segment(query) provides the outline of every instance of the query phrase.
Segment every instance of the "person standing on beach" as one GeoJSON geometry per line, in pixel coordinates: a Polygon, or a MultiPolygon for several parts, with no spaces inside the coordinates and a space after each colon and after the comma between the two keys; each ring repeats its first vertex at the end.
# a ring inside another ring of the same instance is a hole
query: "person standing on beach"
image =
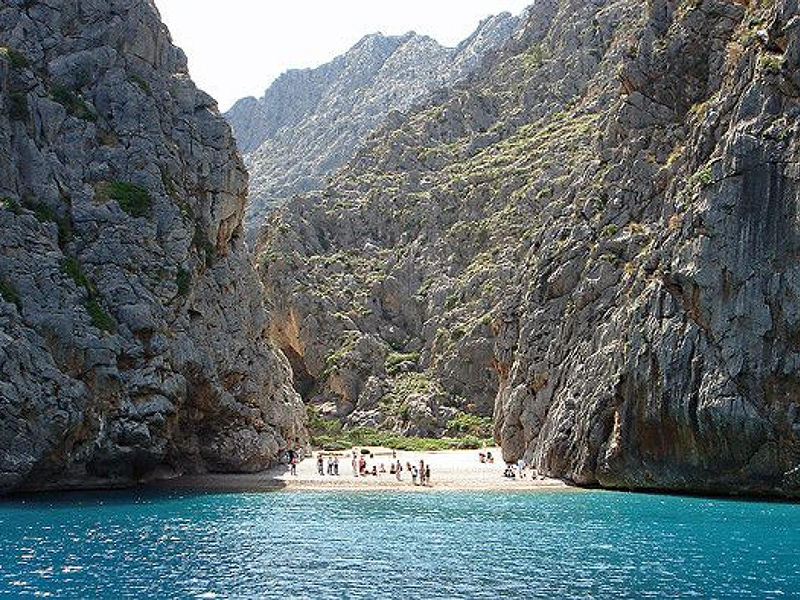
{"type": "Polygon", "coordinates": [[[425,465],[424,460],[420,460],[419,469],[419,473],[420,485],[425,485],[425,465]]]}
{"type": "Polygon", "coordinates": [[[401,475],[403,468],[401,462],[397,460],[395,468],[395,473],[397,481],[401,481],[401,475]]]}
{"type": "Polygon", "coordinates": [[[334,473],[332,473],[336,476],[339,476],[339,463],[338,456],[334,458],[333,469],[334,473]]]}
{"type": "Polygon", "coordinates": [[[425,475],[426,485],[430,485],[430,465],[428,464],[425,469],[425,475]]]}
{"type": "Polygon", "coordinates": [[[294,451],[290,451],[290,474],[296,477],[297,473],[297,467],[298,459],[297,455],[294,451]]]}
{"type": "Polygon", "coordinates": [[[324,474],[324,459],[322,453],[319,453],[318,456],[317,460],[317,464],[318,474],[321,476],[325,475],[324,474]]]}
{"type": "Polygon", "coordinates": [[[351,467],[352,465],[353,475],[354,477],[358,477],[359,473],[358,472],[358,461],[357,456],[355,452],[353,452],[352,456],[351,467]]]}
{"type": "Polygon", "coordinates": [[[415,487],[417,484],[417,478],[418,474],[417,467],[415,466],[411,468],[411,471],[412,483],[415,487]]]}

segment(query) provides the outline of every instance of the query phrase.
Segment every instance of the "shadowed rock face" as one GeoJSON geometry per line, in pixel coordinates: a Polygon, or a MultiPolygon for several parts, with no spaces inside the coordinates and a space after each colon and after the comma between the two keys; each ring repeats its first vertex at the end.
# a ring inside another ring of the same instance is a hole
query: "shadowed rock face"
{"type": "Polygon", "coordinates": [[[127,484],[152,474],[191,471],[254,471],[270,466],[287,443],[305,439],[304,411],[290,383],[289,363],[268,342],[260,286],[243,247],[241,226],[248,180],[228,127],[210,97],[197,90],[189,78],[183,53],[173,46],[151,0],[29,2],[7,0],[0,9],[0,327],[0,489],[127,484]]]}
{"type": "Polygon", "coordinates": [[[504,49],[466,82],[438,95],[431,104],[383,128],[322,192],[285,206],[262,232],[258,256],[272,312],[271,328],[347,423],[380,422],[403,430],[425,421],[449,404],[481,406],[493,396],[496,433],[507,460],[528,459],[543,472],[582,484],[619,488],[797,495],[800,491],[800,289],[798,282],[798,118],[800,114],[800,34],[796,2],[746,3],[722,0],[696,2],[539,0],[528,11],[525,25],[504,49]],[[390,413],[393,393],[423,379],[426,387],[404,414],[390,413]],[[415,354],[399,375],[388,371],[391,351],[415,354]],[[416,422],[414,410],[428,411],[416,422]]]}
{"type": "Polygon", "coordinates": [[[456,48],[445,48],[429,37],[411,33],[401,36],[370,35],[364,38],[345,54],[316,69],[292,70],[279,77],[260,99],[248,98],[239,101],[225,116],[231,124],[251,177],[250,201],[245,221],[249,237],[254,238],[273,207],[297,194],[320,188],[325,178],[351,158],[369,135],[379,127],[393,111],[405,111],[426,99],[436,90],[466,77],[479,66],[485,56],[506,42],[519,22],[518,18],[505,13],[485,20],[473,34],[456,48]]]}

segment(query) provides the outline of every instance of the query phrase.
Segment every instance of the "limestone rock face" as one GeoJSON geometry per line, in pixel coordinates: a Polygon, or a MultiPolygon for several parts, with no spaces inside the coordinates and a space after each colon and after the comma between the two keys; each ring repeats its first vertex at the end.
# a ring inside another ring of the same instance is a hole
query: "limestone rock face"
{"type": "Polygon", "coordinates": [[[0,9],[0,265],[0,492],[20,488],[129,484],[147,476],[192,471],[254,471],[270,466],[287,443],[305,443],[304,410],[292,387],[288,361],[269,344],[260,286],[245,252],[241,225],[247,191],[247,176],[228,127],[211,99],[189,80],[184,54],[174,46],[151,0],[49,1],[7,0],[0,9]]]}
{"type": "Polygon", "coordinates": [[[734,1],[537,0],[512,40],[468,80],[380,130],[324,191],[283,207],[261,234],[258,263],[274,313],[271,326],[299,373],[350,422],[381,421],[403,429],[421,411],[420,424],[453,407],[484,410],[493,397],[496,436],[507,460],[528,459],[542,472],[590,486],[800,496],[800,376],[797,337],[800,321],[798,187],[800,96],[800,33],[796,0],[759,3],[734,1]]]}
{"type": "Polygon", "coordinates": [[[272,84],[261,99],[247,98],[236,103],[225,116],[231,124],[251,176],[250,197],[246,225],[254,235],[263,223],[270,208],[302,192],[318,189],[326,177],[352,157],[368,135],[380,126],[392,111],[404,112],[430,96],[432,92],[465,77],[480,65],[486,55],[500,46],[508,39],[519,22],[517,17],[505,13],[485,20],[473,34],[456,48],[444,48],[431,38],[411,33],[401,36],[368,35],[345,54],[318,68],[288,71],[272,84]]]}

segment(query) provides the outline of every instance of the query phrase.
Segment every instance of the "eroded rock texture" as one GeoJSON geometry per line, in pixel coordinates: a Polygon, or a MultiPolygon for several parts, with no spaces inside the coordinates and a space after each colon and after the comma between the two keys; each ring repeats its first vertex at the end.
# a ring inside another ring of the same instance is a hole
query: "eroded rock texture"
{"type": "Polygon", "coordinates": [[[370,133],[377,129],[393,111],[404,112],[427,98],[436,90],[466,77],[481,64],[485,56],[505,43],[519,23],[519,19],[507,13],[485,19],[472,35],[455,48],[445,48],[429,37],[411,33],[401,36],[368,35],[345,54],[318,68],[288,71],[274,82],[260,99],[248,98],[239,101],[225,116],[231,124],[251,176],[251,186],[246,226],[253,238],[273,207],[300,193],[320,188],[325,178],[352,157],[370,133]]]}
{"type": "Polygon", "coordinates": [[[230,132],[212,100],[190,81],[183,53],[173,46],[151,0],[52,0],[48,2],[6,0],[0,8],[0,380],[0,489],[126,484],[152,474],[210,470],[255,471],[272,464],[287,441],[305,437],[302,406],[290,383],[289,364],[268,344],[260,286],[243,247],[241,226],[248,180],[230,132]]]}
{"type": "Polygon", "coordinates": [[[798,126],[800,86],[800,22],[797,1],[539,0],[528,10],[525,25],[505,48],[470,79],[404,119],[388,124],[323,192],[287,206],[262,233],[258,259],[274,314],[271,327],[320,398],[334,400],[337,414],[351,424],[375,421],[404,430],[414,423],[409,406],[394,406],[404,379],[421,384],[429,416],[451,405],[480,412],[493,402],[496,432],[507,460],[528,459],[543,472],[582,484],[621,488],[797,495],[800,491],[800,302],[798,284],[798,126]],[[406,364],[388,358],[391,352],[410,355],[406,364]]]}

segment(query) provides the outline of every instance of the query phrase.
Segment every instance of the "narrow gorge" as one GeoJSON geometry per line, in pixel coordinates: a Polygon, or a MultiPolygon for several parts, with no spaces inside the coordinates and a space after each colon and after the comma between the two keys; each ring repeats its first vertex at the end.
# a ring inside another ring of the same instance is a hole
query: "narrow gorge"
{"type": "Polygon", "coordinates": [[[295,375],[326,412],[349,425],[388,428],[407,434],[441,435],[457,412],[494,415],[495,435],[508,462],[526,459],[540,472],[590,487],[798,496],[800,488],[800,404],[797,375],[797,148],[800,41],[796,1],[538,1],[528,10],[519,29],[467,79],[385,126],[322,189],[282,205],[261,232],[255,259],[266,289],[273,334],[295,365],[295,375]]]}

